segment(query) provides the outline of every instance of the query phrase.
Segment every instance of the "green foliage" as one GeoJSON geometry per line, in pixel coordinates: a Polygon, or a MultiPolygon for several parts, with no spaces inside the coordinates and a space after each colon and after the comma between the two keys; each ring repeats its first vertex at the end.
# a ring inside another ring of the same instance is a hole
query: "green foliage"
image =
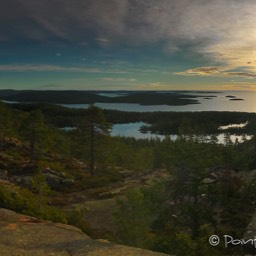
{"type": "Polygon", "coordinates": [[[1,207],[16,211],[20,213],[36,217],[40,219],[50,220],[52,221],[66,223],[66,217],[58,208],[52,207],[47,204],[47,200],[42,200],[42,197],[34,194],[29,190],[24,188],[14,187],[9,185],[1,184],[0,189],[0,207],[1,207]]]}
{"type": "Polygon", "coordinates": [[[77,208],[73,210],[69,213],[67,215],[68,224],[75,226],[79,228],[88,235],[90,235],[91,230],[86,222],[85,217],[85,211],[87,210],[80,208],[82,207],[77,207],[77,208]]]}
{"type": "Polygon", "coordinates": [[[35,157],[35,155],[36,147],[41,148],[47,145],[47,137],[48,133],[46,124],[45,124],[43,115],[41,111],[40,110],[36,110],[28,113],[26,117],[23,121],[20,128],[21,132],[21,133],[28,142],[29,140],[30,152],[30,160],[33,161],[35,157]]]}
{"type": "Polygon", "coordinates": [[[150,234],[151,230],[150,225],[152,222],[152,218],[151,218],[148,206],[143,194],[138,190],[130,190],[125,193],[125,199],[123,200],[119,199],[118,201],[119,208],[115,215],[115,221],[118,227],[117,236],[120,242],[128,245],[140,247],[144,248],[149,246],[150,238],[150,234]]]}
{"type": "Polygon", "coordinates": [[[93,105],[90,105],[87,110],[85,120],[81,122],[80,127],[80,132],[81,130],[83,140],[87,145],[86,149],[89,157],[89,168],[92,177],[94,175],[95,163],[96,159],[99,162],[104,162],[104,154],[107,150],[107,146],[111,127],[110,123],[106,122],[103,112],[101,109],[93,105]]]}
{"type": "Polygon", "coordinates": [[[97,170],[96,175],[92,176],[84,176],[78,181],[78,186],[84,189],[93,188],[98,188],[106,186],[114,183],[123,181],[123,179],[118,171],[114,169],[108,168],[104,168],[100,170],[97,170]]]}
{"type": "Polygon", "coordinates": [[[31,182],[31,189],[36,197],[37,197],[38,208],[40,209],[41,205],[45,205],[49,203],[49,198],[51,191],[50,187],[47,184],[44,177],[40,171],[38,174],[34,176],[31,182]]]}
{"type": "Polygon", "coordinates": [[[112,138],[112,145],[110,150],[111,154],[111,163],[116,166],[120,166],[127,169],[137,171],[142,171],[146,169],[152,169],[154,166],[154,161],[155,155],[154,157],[153,147],[149,141],[141,140],[137,140],[133,138],[120,138],[112,138]]]}
{"type": "Polygon", "coordinates": [[[0,101],[0,153],[3,149],[3,140],[5,136],[8,136],[16,134],[15,126],[13,125],[14,123],[14,119],[13,114],[6,104],[5,104],[0,101]]]}

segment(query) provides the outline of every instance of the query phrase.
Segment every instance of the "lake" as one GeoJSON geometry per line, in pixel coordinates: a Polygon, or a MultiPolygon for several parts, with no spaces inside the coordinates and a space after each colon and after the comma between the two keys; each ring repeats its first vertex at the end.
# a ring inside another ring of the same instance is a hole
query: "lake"
{"type": "MultiPolygon", "coordinates": [[[[146,123],[142,122],[133,122],[135,123],[117,124],[113,125],[112,131],[111,132],[111,136],[116,136],[133,137],[137,139],[153,139],[158,138],[162,140],[166,137],[162,135],[153,134],[149,133],[144,133],[140,132],[141,125],[142,126],[147,125],[146,123]]],[[[245,138],[245,140],[249,140],[253,137],[250,135],[243,135],[245,136],[239,135],[230,135],[230,139],[234,144],[237,140],[240,144],[245,138]]],[[[220,133],[222,134],[216,135],[218,143],[224,144],[225,142],[225,133],[220,133]]],[[[171,140],[175,141],[178,137],[177,135],[170,135],[171,140]]],[[[201,136],[201,139],[208,140],[210,140],[210,136],[201,136]]]]}
{"type": "MultiPolygon", "coordinates": [[[[124,111],[144,112],[163,111],[181,111],[185,112],[189,111],[225,111],[248,112],[256,112],[256,92],[248,91],[228,91],[212,92],[189,91],[183,92],[184,96],[188,95],[192,95],[199,96],[198,100],[201,104],[194,104],[178,106],[158,105],[145,106],[143,105],[127,103],[96,103],[95,105],[99,107],[104,109],[108,109],[124,111]]],[[[112,136],[126,136],[135,138],[140,139],[158,138],[162,140],[164,137],[163,135],[159,135],[148,133],[144,134],[139,131],[140,127],[146,123],[140,122],[124,124],[117,124],[113,125],[112,136]]],[[[245,135],[244,137],[235,135],[231,135],[230,138],[234,143],[237,139],[240,143],[244,138],[249,139],[253,137],[249,135],[245,135]]],[[[76,108],[87,108],[89,104],[60,104],[67,107],[76,108]]],[[[217,137],[219,143],[224,143],[225,134],[221,132],[217,137]]],[[[114,92],[109,92],[104,94],[105,96],[114,97],[121,95],[114,92]]],[[[171,135],[171,139],[174,140],[178,137],[175,135],[171,135]]],[[[159,93],[164,93],[164,91],[159,91],[159,93]]]]}
{"type": "MultiPolygon", "coordinates": [[[[198,100],[200,104],[193,104],[177,106],[161,105],[151,105],[147,106],[133,103],[96,103],[95,105],[99,107],[104,109],[108,109],[124,111],[144,112],[163,111],[202,111],[225,111],[248,112],[256,112],[256,92],[250,91],[232,91],[210,92],[196,92],[189,91],[185,92],[181,92],[184,94],[184,99],[188,95],[194,95],[199,97],[198,100]]],[[[74,108],[87,108],[89,104],[60,104],[63,106],[74,108]]],[[[109,97],[114,97],[118,94],[112,93],[114,94],[108,93],[109,97]]],[[[164,93],[163,91],[158,93],[164,93]]]]}

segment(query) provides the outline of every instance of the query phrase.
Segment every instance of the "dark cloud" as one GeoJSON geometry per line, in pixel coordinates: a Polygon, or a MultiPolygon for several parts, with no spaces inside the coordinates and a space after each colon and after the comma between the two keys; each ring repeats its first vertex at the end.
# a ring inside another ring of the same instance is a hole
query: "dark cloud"
{"type": "Polygon", "coordinates": [[[0,14],[1,14],[0,23],[0,34],[7,34],[10,40],[16,40],[22,38],[40,40],[47,40],[56,38],[74,41],[83,41],[89,37],[95,37],[93,38],[115,35],[123,35],[123,18],[126,14],[127,9],[125,0],[111,0],[107,1],[97,0],[78,0],[74,1],[64,0],[25,0],[12,0],[7,4],[2,4],[0,14]]]}
{"type": "MultiPolygon", "coordinates": [[[[200,1],[182,0],[178,1],[160,0],[158,1],[152,0],[77,0],[73,1],[67,0],[10,0],[8,3],[4,2],[1,7],[0,34],[7,34],[10,40],[25,38],[37,40],[44,40],[57,38],[74,41],[87,41],[88,37],[101,38],[111,39],[113,43],[125,42],[134,45],[145,43],[153,43],[167,40],[175,45],[175,40],[182,38],[185,31],[179,31],[183,29],[184,18],[188,8],[193,14],[193,9],[200,1]]],[[[193,40],[193,36],[189,35],[186,38],[193,40]]],[[[193,15],[188,19],[194,19],[193,15]]]]}
{"type": "MultiPolygon", "coordinates": [[[[255,13],[256,3],[252,0],[239,1],[235,0],[217,0],[213,1],[205,0],[182,0],[176,1],[164,0],[50,0],[1,0],[0,17],[0,41],[18,41],[22,39],[44,42],[55,41],[71,42],[81,46],[95,45],[105,48],[114,47],[118,45],[139,46],[147,44],[160,44],[165,53],[175,52],[189,45],[190,49],[216,61],[222,62],[239,66],[245,55],[250,56],[249,51],[250,46],[255,47],[256,38],[255,33],[255,13]],[[232,54],[241,52],[242,47],[249,47],[242,51],[244,56],[237,56],[235,62],[232,54]],[[233,47],[234,51],[226,51],[233,47]]],[[[247,58],[246,63],[252,62],[251,58],[247,58]]]]}

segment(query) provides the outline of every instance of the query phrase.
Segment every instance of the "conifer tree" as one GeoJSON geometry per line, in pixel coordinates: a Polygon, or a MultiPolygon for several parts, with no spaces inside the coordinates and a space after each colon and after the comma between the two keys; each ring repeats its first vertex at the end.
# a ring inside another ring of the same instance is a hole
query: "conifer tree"
{"type": "Polygon", "coordinates": [[[103,154],[103,148],[100,148],[103,146],[105,139],[109,136],[111,127],[110,123],[106,122],[103,112],[101,109],[92,104],[87,108],[86,118],[84,123],[82,129],[88,142],[89,160],[89,169],[91,176],[94,176],[95,166],[95,162],[96,152],[101,151],[101,154],[103,154]]]}
{"type": "Polygon", "coordinates": [[[36,145],[43,140],[45,140],[47,136],[47,127],[44,121],[43,113],[39,110],[35,110],[30,112],[23,122],[21,126],[21,130],[23,134],[24,137],[29,141],[30,153],[30,161],[34,161],[35,157],[35,155],[36,145]]]}
{"type": "Polygon", "coordinates": [[[0,152],[2,151],[3,147],[3,139],[5,135],[6,137],[6,133],[10,131],[11,129],[11,113],[6,105],[0,101],[0,152]]]}

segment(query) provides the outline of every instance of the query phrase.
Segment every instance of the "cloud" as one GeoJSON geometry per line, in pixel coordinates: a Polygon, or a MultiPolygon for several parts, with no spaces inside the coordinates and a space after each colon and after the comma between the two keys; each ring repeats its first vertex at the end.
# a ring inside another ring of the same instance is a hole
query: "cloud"
{"type": "Polygon", "coordinates": [[[12,4],[4,3],[0,11],[2,23],[9,21],[9,25],[13,28],[18,25],[17,29],[26,36],[34,37],[25,31],[31,32],[33,27],[37,29],[45,35],[58,37],[78,40],[87,39],[89,32],[91,37],[95,36],[95,40],[102,39],[121,40],[136,44],[148,42],[161,42],[165,41],[167,48],[177,50],[177,45],[181,39],[196,42],[208,40],[212,41],[221,40],[221,37],[227,36],[226,32],[228,32],[236,23],[238,27],[242,26],[240,19],[244,20],[243,25],[248,19],[252,25],[255,5],[253,1],[221,0],[212,1],[198,0],[182,0],[178,1],[160,0],[116,0],[78,0],[70,2],[70,0],[25,0],[11,0],[12,4]]]}
{"type": "Polygon", "coordinates": [[[109,39],[105,38],[97,38],[95,39],[100,46],[105,47],[110,47],[112,43],[113,42],[109,39]]]}
{"type": "Polygon", "coordinates": [[[125,74],[129,72],[125,70],[111,69],[101,69],[97,68],[79,67],[70,67],[54,65],[31,65],[27,64],[25,65],[0,65],[0,72],[2,71],[17,72],[75,72],[96,73],[100,73],[104,74],[106,73],[121,74],[125,74]]]}
{"type": "Polygon", "coordinates": [[[136,88],[142,90],[159,90],[159,89],[163,90],[172,89],[173,87],[174,86],[170,84],[166,84],[162,82],[153,82],[149,83],[146,83],[136,84],[136,88]]]}
{"type": "Polygon", "coordinates": [[[232,71],[233,69],[233,67],[215,66],[209,67],[201,67],[190,69],[180,72],[175,72],[174,74],[178,75],[191,76],[210,76],[229,77],[240,77],[248,79],[251,79],[256,78],[256,73],[246,72],[242,72],[232,71]]]}
{"type": "Polygon", "coordinates": [[[99,80],[100,80],[108,82],[136,82],[136,79],[132,78],[117,78],[107,77],[105,78],[99,78],[99,80]]]}
{"type": "Polygon", "coordinates": [[[220,76],[223,72],[224,71],[228,69],[224,67],[221,67],[223,68],[216,66],[212,66],[214,67],[201,67],[190,69],[180,72],[175,72],[174,74],[178,75],[195,76],[220,76]]]}
{"type": "Polygon", "coordinates": [[[181,51],[185,48],[197,53],[212,61],[214,65],[225,65],[234,67],[242,67],[247,71],[255,72],[256,56],[255,46],[256,42],[256,2],[252,0],[239,1],[235,0],[217,0],[213,1],[201,0],[181,0],[177,1],[163,0],[78,0],[74,1],[66,0],[13,0],[1,2],[0,17],[0,35],[5,35],[4,40],[15,41],[23,39],[35,40],[43,42],[58,40],[69,43],[76,43],[85,47],[92,44],[102,47],[130,46],[134,47],[148,45],[159,45],[164,52],[173,53],[181,51]]]}

